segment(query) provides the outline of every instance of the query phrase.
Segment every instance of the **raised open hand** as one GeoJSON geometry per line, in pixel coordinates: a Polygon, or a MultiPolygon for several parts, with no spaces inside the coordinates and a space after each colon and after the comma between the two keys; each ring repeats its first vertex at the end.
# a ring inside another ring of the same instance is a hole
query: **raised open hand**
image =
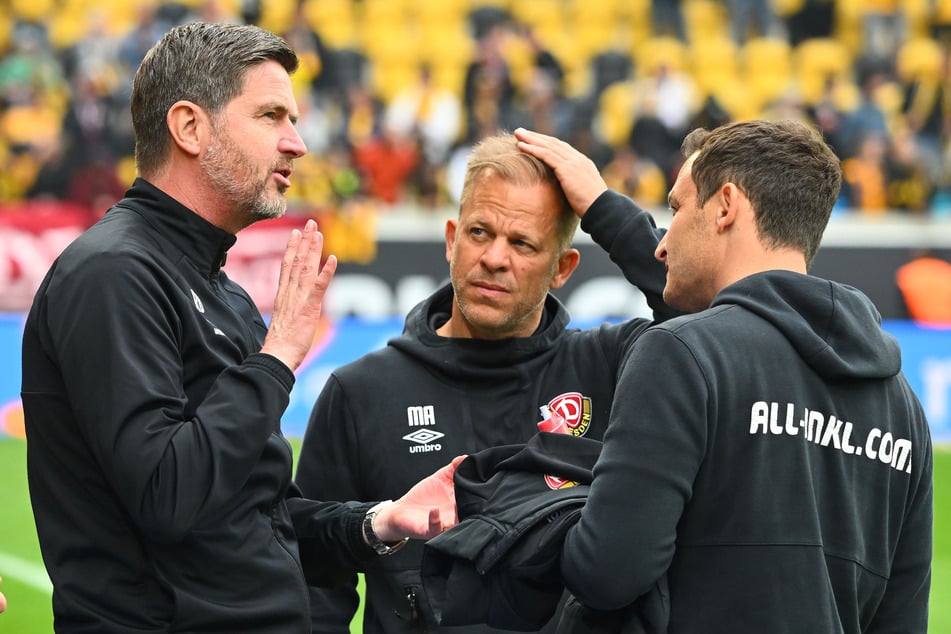
{"type": "Polygon", "coordinates": [[[294,229],[291,233],[281,265],[279,283],[270,324],[261,352],[273,355],[282,361],[293,371],[298,367],[310,350],[323,306],[324,297],[338,265],[335,256],[329,256],[322,268],[320,264],[324,239],[313,219],[308,219],[302,231],[294,229]]]}

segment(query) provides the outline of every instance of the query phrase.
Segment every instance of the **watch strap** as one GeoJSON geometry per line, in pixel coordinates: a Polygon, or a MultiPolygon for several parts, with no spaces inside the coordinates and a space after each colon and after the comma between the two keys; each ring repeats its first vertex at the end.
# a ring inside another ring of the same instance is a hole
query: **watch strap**
{"type": "Polygon", "coordinates": [[[391,499],[379,503],[368,510],[363,520],[363,530],[364,538],[368,545],[379,555],[389,555],[393,554],[402,548],[407,542],[409,538],[404,538],[398,542],[392,543],[383,542],[373,531],[372,524],[373,518],[378,514],[379,510],[385,506],[393,503],[391,499]]]}

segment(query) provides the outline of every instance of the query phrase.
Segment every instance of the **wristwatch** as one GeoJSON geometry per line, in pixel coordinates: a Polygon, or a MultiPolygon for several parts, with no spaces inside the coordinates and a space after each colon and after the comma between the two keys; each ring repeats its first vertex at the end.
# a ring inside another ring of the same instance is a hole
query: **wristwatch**
{"type": "Polygon", "coordinates": [[[399,550],[408,542],[408,538],[404,538],[398,542],[392,543],[383,542],[374,532],[372,526],[373,519],[382,507],[392,503],[391,499],[380,503],[369,509],[364,518],[362,526],[365,542],[379,555],[389,555],[393,554],[399,550]]]}

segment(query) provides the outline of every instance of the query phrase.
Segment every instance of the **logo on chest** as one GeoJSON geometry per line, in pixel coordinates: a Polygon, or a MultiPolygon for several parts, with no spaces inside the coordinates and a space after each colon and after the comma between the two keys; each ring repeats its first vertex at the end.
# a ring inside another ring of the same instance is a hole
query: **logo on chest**
{"type": "Polygon", "coordinates": [[[579,392],[568,392],[557,396],[549,401],[546,406],[551,415],[562,418],[568,429],[568,432],[576,436],[582,436],[586,434],[590,425],[592,416],[591,399],[584,396],[579,392]]]}
{"type": "Polygon", "coordinates": [[[442,445],[436,441],[445,436],[443,433],[426,427],[435,424],[434,406],[430,405],[407,407],[407,423],[409,427],[419,427],[401,438],[412,443],[408,449],[410,454],[437,451],[442,451],[442,445]]]}

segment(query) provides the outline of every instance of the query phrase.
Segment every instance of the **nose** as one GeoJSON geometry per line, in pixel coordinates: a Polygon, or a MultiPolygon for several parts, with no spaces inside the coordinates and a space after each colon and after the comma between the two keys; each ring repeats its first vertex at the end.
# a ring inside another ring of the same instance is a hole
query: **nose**
{"type": "Polygon", "coordinates": [[[655,259],[663,262],[666,261],[667,253],[667,249],[666,244],[667,236],[665,233],[659,242],[655,250],[654,255],[655,259]]]}
{"type": "Polygon", "coordinates": [[[491,270],[498,270],[505,269],[508,263],[510,247],[506,239],[500,237],[491,241],[484,250],[481,258],[484,265],[491,270]]]}
{"type": "Polygon", "coordinates": [[[279,151],[283,154],[289,155],[293,158],[299,158],[307,152],[306,146],[296,127],[288,122],[287,130],[282,136],[279,145],[279,151]]]}

